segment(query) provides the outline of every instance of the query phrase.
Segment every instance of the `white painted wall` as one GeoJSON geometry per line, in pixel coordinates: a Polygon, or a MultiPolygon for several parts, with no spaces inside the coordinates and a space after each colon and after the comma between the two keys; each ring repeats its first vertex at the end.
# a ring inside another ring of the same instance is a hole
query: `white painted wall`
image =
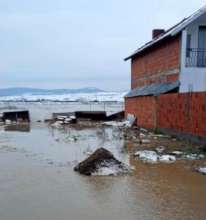
{"type": "Polygon", "coordinates": [[[191,34],[191,48],[198,48],[198,36],[199,26],[206,26],[206,15],[204,15],[201,17],[192,24],[182,31],[182,37],[181,58],[181,62],[180,81],[181,85],[180,86],[180,93],[185,92],[192,91],[196,92],[197,91],[206,91],[206,68],[194,67],[186,67],[186,51],[187,41],[186,43],[188,33],[191,34]]]}

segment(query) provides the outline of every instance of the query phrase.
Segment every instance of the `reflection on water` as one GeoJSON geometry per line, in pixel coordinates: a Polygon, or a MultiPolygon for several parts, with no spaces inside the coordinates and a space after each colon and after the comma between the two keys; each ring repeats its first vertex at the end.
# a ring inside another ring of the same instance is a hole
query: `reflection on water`
{"type": "Polygon", "coordinates": [[[64,220],[72,219],[85,220],[97,219],[101,220],[110,219],[119,220],[123,219],[132,220],[140,219],[141,220],[204,220],[206,215],[205,205],[206,203],[206,177],[192,171],[188,165],[188,162],[181,161],[171,164],[145,164],[126,153],[133,147],[120,138],[122,135],[120,130],[107,127],[72,128],[56,129],[49,127],[43,123],[38,123],[32,122],[30,132],[8,132],[0,129],[0,219],[5,220],[20,220],[25,219],[34,220],[38,219],[51,220],[59,219],[64,220]],[[87,177],[79,175],[73,171],[74,163],[88,156],[84,153],[89,147],[92,151],[99,147],[104,147],[112,151],[119,160],[131,164],[135,169],[132,175],[115,177],[87,177]]]}
{"type": "Polygon", "coordinates": [[[11,131],[26,132],[30,132],[30,124],[28,123],[24,123],[26,124],[13,124],[4,126],[4,130],[7,131],[11,131]]]}

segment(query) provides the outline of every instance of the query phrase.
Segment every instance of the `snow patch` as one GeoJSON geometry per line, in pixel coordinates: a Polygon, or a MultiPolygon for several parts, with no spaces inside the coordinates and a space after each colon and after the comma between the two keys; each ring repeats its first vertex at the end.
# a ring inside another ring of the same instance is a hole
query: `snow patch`
{"type": "Polygon", "coordinates": [[[92,176],[116,176],[130,173],[132,169],[130,166],[126,165],[124,165],[124,167],[114,164],[103,164],[105,165],[101,165],[98,169],[98,170],[93,173],[92,172],[92,176]]]}
{"type": "Polygon", "coordinates": [[[190,160],[197,160],[204,159],[204,155],[202,154],[190,154],[186,155],[186,158],[190,160]]]}
{"type": "Polygon", "coordinates": [[[131,127],[130,121],[125,120],[125,121],[120,122],[116,121],[113,121],[103,122],[104,125],[118,127],[131,127]]]}
{"type": "Polygon", "coordinates": [[[141,151],[137,151],[134,155],[139,157],[140,160],[150,163],[165,162],[172,162],[176,161],[176,157],[172,155],[159,155],[154,151],[148,150],[145,150],[141,151]]]}
{"type": "Polygon", "coordinates": [[[184,152],[178,151],[174,151],[173,150],[172,155],[181,156],[183,153],[184,152]]]}
{"type": "Polygon", "coordinates": [[[164,146],[160,146],[156,148],[156,150],[158,153],[162,153],[165,149],[165,147],[164,146]]]}
{"type": "Polygon", "coordinates": [[[141,160],[152,163],[156,163],[158,161],[159,157],[155,151],[144,150],[142,151],[137,151],[135,154],[135,156],[138,156],[141,160]]]}
{"type": "Polygon", "coordinates": [[[159,160],[162,162],[172,162],[176,161],[176,157],[171,155],[163,155],[159,157],[159,160]]]}
{"type": "Polygon", "coordinates": [[[201,167],[196,170],[201,173],[206,175],[206,167],[201,167]]]}

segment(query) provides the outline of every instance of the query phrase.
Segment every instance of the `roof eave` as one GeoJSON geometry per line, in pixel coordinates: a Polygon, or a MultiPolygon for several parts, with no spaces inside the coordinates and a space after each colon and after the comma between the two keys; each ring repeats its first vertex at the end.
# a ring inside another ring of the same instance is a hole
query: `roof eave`
{"type": "Polygon", "coordinates": [[[192,15],[185,19],[183,19],[187,21],[186,22],[180,25],[176,29],[172,30],[169,34],[164,36],[164,35],[153,42],[147,47],[141,49],[141,48],[137,51],[135,52],[131,55],[125,58],[124,61],[126,61],[130,59],[147,49],[151,47],[157,43],[161,41],[170,36],[171,37],[175,36],[181,32],[186,28],[193,22],[198,18],[204,14],[205,12],[206,14],[206,6],[204,6],[192,15]]]}
{"type": "Polygon", "coordinates": [[[133,57],[135,55],[131,55],[131,56],[125,58],[124,61],[127,61],[133,57]]]}

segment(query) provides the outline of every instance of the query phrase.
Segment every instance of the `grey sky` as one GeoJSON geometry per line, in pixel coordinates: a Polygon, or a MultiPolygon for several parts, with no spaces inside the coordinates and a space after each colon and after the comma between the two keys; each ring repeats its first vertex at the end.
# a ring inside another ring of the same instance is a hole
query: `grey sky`
{"type": "Polygon", "coordinates": [[[108,90],[120,90],[129,89],[130,83],[130,63],[123,62],[123,58],[147,41],[151,39],[151,30],[154,28],[168,28],[180,20],[194,12],[205,4],[205,0],[146,0],[142,1],[134,0],[104,0],[100,1],[94,0],[75,0],[77,1],[63,0],[0,0],[0,72],[1,82],[0,87],[21,86],[47,88],[72,88],[89,86],[93,86],[108,90]]]}

